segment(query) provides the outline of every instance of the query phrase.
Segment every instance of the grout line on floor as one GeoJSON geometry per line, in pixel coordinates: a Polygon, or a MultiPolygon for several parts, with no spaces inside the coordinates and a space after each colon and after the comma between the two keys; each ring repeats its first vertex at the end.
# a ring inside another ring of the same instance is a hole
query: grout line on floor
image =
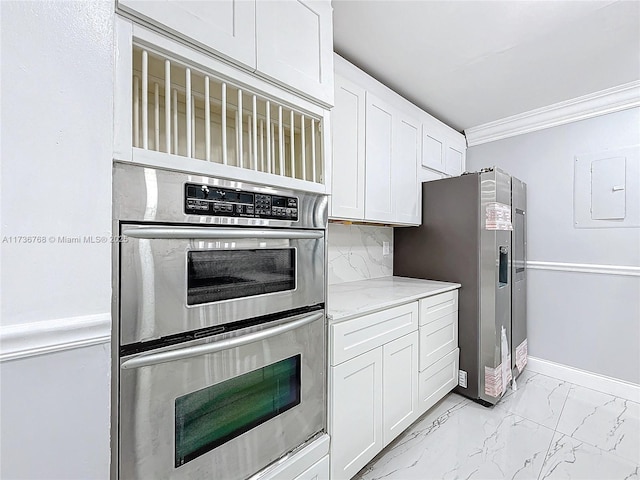
{"type": "Polygon", "coordinates": [[[559,416],[555,426],[554,431],[557,432],[558,430],[559,423],[565,408],[569,395],[573,389],[575,385],[571,383],[567,382],[570,386],[568,390],[559,416]]]}
{"type": "MultiPolygon", "coordinates": [[[[557,420],[555,428],[553,430],[553,435],[552,437],[543,461],[542,466],[538,475],[538,480],[542,480],[540,478],[547,462],[548,455],[557,433],[563,434],[557,430],[558,426],[568,399],[569,394],[574,386],[575,385],[569,382],[565,382],[570,385],[566,396],[560,413],[557,420]]],[[[555,378],[554,376],[550,378],[555,378]]]]}

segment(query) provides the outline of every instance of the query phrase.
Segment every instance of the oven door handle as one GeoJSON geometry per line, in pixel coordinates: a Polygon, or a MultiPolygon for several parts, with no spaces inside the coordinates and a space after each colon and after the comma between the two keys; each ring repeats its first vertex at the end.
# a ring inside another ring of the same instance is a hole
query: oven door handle
{"type": "Polygon", "coordinates": [[[126,360],[121,365],[121,369],[131,369],[179,360],[213,353],[245,345],[259,341],[294,330],[303,326],[324,318],[324,313],[315,313],[299,319],[264,330],[236,337],[215,342],[155,353],[142,354],[126,360]]]}
{"type": "Polygon", "coordinates": [[[139,227],[137,228],[125,228],[122,233],[126,236],[134,238],[151,239],[268,239],[319,239],[324,237],[324,231],[283,229],[279,230],[264,229],[226,228],[188,227],[139,227]]]}

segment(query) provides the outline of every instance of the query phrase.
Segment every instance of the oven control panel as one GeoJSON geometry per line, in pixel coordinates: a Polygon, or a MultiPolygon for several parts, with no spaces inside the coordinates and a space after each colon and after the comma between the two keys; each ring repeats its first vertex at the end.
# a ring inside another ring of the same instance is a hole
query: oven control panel
{"type": "Polygon", "coordinates": [[[185,187],[185,213],[189,215],[199,215],[273,219],[278,219],[292,221],[298,221],[298,197],[288,197],[237,190],[218,188],[213,186],[187,183],[185,187]]]}

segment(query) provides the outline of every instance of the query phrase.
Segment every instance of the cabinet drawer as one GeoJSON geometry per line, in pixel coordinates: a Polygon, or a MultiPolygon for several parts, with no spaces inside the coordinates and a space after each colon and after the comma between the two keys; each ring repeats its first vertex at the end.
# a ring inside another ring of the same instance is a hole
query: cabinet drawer
{"type": "Polygon", "coordinates": [[[452,290],[454,291],[447,292],[420,300],[420,325],[424,325],[429,323],[458,310],[458,290],[452,290]]]}
{"type": "Polygon", "coordinates": [[[418,326],[418,301],[412,303],[388,309],[333,325],[330,330],[331,360],[331,365],[337,365],[349,359],[417,330],[418,326]]]}
{"type": "Polygon", "coordinates": [[[284,461],[275,462],[272,466],[266,468],[260,475],[260,480],[328,480],[330,476],[329,473],[329,458],[330,438],[327,434],[321,437],[289,457],[284,461]]]}
{"type": "Polygon", "coordinates": [[[328,480],[330,475],[329,470],[329,457],[327,454],[324,458],[317,462],[304,472],[295,478],[294,480],[328,480]]]}
{"type": "Polygon", "coordinates": [[[444,356],[458,347],[458,311],[448,314],[420,327],[420,351],[419,369],[422,371],[444,356]]]}
{"type": "Polygon", "coordinates": [[[419,389],[418,387],[420,413],[423,413],[430,408],[454,388],[456,387],[458,379],[459,349],[456,349],[419,374],[419,389]]]}

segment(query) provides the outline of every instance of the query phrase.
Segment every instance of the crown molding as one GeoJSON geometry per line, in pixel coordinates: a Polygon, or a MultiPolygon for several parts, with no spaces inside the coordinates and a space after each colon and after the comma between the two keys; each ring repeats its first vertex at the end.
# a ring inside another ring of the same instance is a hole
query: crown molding
{"type": "Polygon", "coordinates": [[[111,313],[66,318],[0,327],[0,362],[73,349],[77,348],[106,343],[110,342],[111,324],[111,313]]]}
{"type": "Polygon", "coordinates": [[[465,136],[469,147],[565,124],[635,107],[640,106],[640,81],[635,81],[615,87],[519,114],[481,125],[465,129],[465,136]]]}

